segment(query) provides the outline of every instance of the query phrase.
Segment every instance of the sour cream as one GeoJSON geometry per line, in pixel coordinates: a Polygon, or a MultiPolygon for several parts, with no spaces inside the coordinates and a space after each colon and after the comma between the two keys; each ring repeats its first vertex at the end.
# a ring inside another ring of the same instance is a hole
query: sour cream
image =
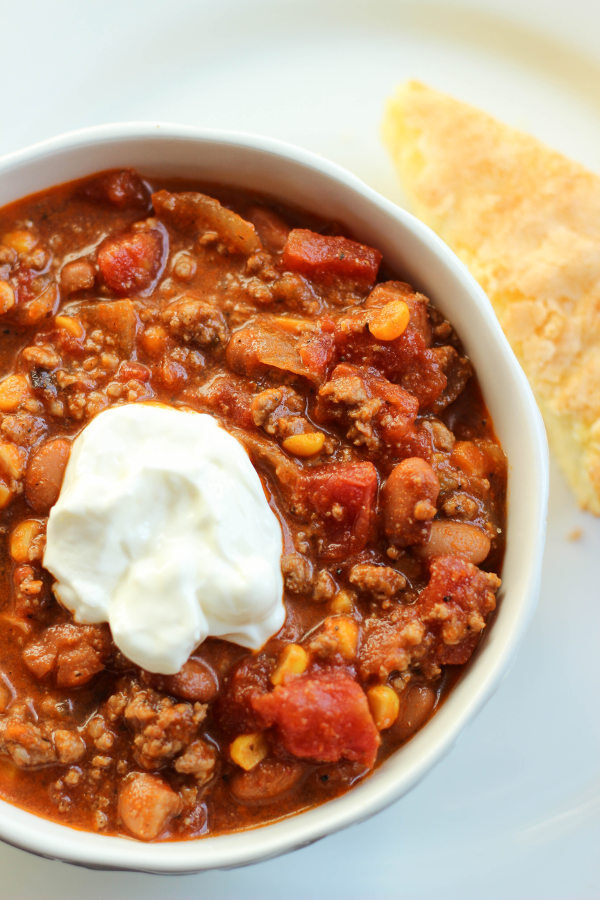
{"type": "Polygon", "coordinates": [[[209,415],[149,404],[129,404],[100,412],[74,441],[58,501],[49,514],[44,565],[56,578],[55,595],[79,623],[109,623],[116,646],[132,661],[150,672],[172,674],[178,671],[195,647],[210,635],[258,650],[283,624],[285,615],[281,569],[282,535],[280,524],[269,506],[258,475],[242,445],[209,415]]]}

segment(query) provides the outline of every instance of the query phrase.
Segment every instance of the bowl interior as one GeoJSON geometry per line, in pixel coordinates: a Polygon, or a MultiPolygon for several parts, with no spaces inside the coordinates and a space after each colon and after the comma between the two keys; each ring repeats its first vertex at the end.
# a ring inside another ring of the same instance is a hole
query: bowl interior
{"type": "Polygon", "coordinates": [[[130,166],[150,175],[177,176],[260,191],[290,204],[340,222],[355,236],[381,249],[388,268],[425,292],[456,328],[473,362],[498,435],[509,459],[507,543],[499,612],[475,659],[435,716],[414,738],[351,792],[307,812],[252,831],[187,842],[146,845],[126,839],[79,832],[39,818],[0,801],[0,838],[40,854],[89,865],[166,872],[241,865],[306,844],[383,807],[410,789],[452,744],[463,726],[489,696],[507,666],[533,610],[537,594],[545,525],[547,486],[547,451],[543,426],[528,385],[502,333],[487,298],[451,251],[424,225],[365,186],[351,174],[302,150],[253,136],[214,134],[177,126],[143,125],[109,126],[68,135],[0,160],[0,206],[33,192],[108,168],[130,166]]]}

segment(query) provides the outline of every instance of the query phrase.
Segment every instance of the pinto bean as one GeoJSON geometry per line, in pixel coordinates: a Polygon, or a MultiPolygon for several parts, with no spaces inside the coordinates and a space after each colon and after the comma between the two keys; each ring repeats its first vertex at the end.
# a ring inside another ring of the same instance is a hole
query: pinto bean
{"type": "Polygon", "coordinates": [[[175,675],[159,677],[152,679],[155,687],[176,697],[191,701],[196,701],[206,703],[214,699],[218,691],[218,678],[212,669],[205,661],[191,657],[175,675]]]}
{"type": "Polygon", "coordinates": [[[482,562],[489,554],[491,545],[489,537],[478,527],[472,524],[450,520],[438,520],[432,523],[429,538],[419,549],[420,553],[428,559],[445,556],[458,556],[476,565],[482,562]]]}
{"type": "Polygon", "coordinates": [[[426,539],[430,526],[430,522],[436,511],[435,507],[440,489],[438,478],[431,466],[422,458],[415,457],[404,460],[394,467],[387,480],[382,492],[385,533],[392,543],[401,546],[407,546],[421,542],[426,539]]]}
{"type": "Polygon", "coordinates": [[[128,831],[141,840],[153,840],[163,832],[171,819],[181,811],[181,798],[161,778],[145,773],[136,773],[124,785],[119,792],[118,805],[118,815],[128,831]]]}
{"type": "Polygon", "coordinates": [[[55,438],[45,442],[35,451],[30,460],[25,477],[25,496],[30,506],[37,512],[41,514],[46,514],[58,498],[70,452],[71,443],[63,438],[55,438]]]}
{"type": "Polygon", "coordinates": [[[411,685],[400,696],[400,706],[398,716],[388,733],[393,736],[394,740],[407,741],[427,720],[433,711],[436,701],[436,694],[433,689],[425,685],[411,685]]]}
{"type": "Polygon", "coordinates": [[[60,280],[61,290],[64,296],[84,290],[92,288],[95,281],[95,268],[90,260],[83,258],[79,258],[68,263],[61,269],[60,280]]]}
{"type": "Polygon", "coordinates": [[[264,760],[249,771],[237,773],[230,783],[230,789],[237,800],[246,805],[258,805],[267,803],[296,786],[303,774],[303,768],[301,764],[274,760],[264,760]]]}

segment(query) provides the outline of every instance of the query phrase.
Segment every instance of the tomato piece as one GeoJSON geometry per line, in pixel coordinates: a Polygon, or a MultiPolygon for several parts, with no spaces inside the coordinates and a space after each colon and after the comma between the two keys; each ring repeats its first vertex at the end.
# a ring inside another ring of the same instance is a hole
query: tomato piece
{"type": "Polygon", "coordinates": [[[123,235],[119,237],[106,240],[99,249],[97,259],[99,270],[106,285],[117,294],[124,295],[142,293],[152,286],[162,268],[164,253],[163,235],[155,228],[123,235]]]}
{"type": "Polygon", "coordinates": [[[324,533],[320,554],[323,558],[338,559],[361,551],[367,544],[373,524],[375,512],[375,502],[378,484],[377,471],[371,462],[354,462],[328,465],[314,468],[304,478],[304,498],[307,505],[321,522],[324,533]]]}
{"type": "Polygon", "coordinates": [[[343,759],[359,762],[370,768],[374,765],[380,740],[379,734],[372,719],[365,693],[356,681],[344,670],[335,669],[301,676],[284,685],[279,685],[271,693],[254,696],[251,703],[266,725],[276,726],[284,748],[296,757],[314,760],[318,762],[336,762],[343,759]]]}
{"type": "Polygon", "coordinates": [[[314,380],[321,381],[326,377],[327,370],[331,362],[334,351],[334,341],[331,335],[324,333],[319,333],[307,336],[299,345],[298,350],[301,361],[314,380]]]}
{"type": "MultiPolygon", "coordinates": [[[[405,332],[397,339],[383,344],[377,341],[364,327],[353,331],[346,320],[334,335],[338,352],[346,360],[363,368],[372,368],[416,396],[421,409],[431,407],[446,388],[447,380],[435,350],[427,347],[421,333],[409,326],[405,332]]],[[[364,310],[359,310],[356,315],[359,324],[364,310]]]]}
{"type": "Polygon", "coordinates": [[[467,662],[477,644],[487,616],[494,610],[496,603],[494,595],[500,584],[500,579],[493,573],[484,572],[471,563],[460,557],[445,556],[432,559],[429,583],[419,595],[415,609],[424,623],[435,636],[435,661],[441,665],[463,664],[467,662]]]}
{"type": "Polygon", "coordinates": [[[382,256],[378,250],[344,237],[322,235],[306,229],[293,229],[289,234],[283,250],[282,263],[284,268],[314,277],[338,276],[358,282],[365,286],[371,286],[375,281],[382,256]]]}
{"type": "Polygon", "coordinates": [[[190,406],[195,406],[195,399],[199,400],[231,423],[245,429],[252,429],[254,425],[251,406],[252,396],[245,381],[226,374],[220,374],[207,384],[202,386],[194,395],[188,398],[190,406]]]}

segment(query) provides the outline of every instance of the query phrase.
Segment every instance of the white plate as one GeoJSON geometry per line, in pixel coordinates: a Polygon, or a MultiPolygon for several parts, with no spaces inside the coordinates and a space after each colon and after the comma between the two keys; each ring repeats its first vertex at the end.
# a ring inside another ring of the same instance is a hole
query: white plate
{"type": "MultiPolygon", "coordinates": [[[[346,165],[383,193],[402,199],[377,135],[382,105],[396,82],[414,76],[482,106],[600,171],[600,6],[580,0],[550,6],[545,0],[495,0],[454,4],[384,0],[253,0],[170,0],[106,0],[102,3],[32,1],[3,9],[3,78],[0,153],[80,125],[127,119],[162,119],[263,132],[304,145],[346,165]]],[[[553,473],[549,535],[540,608],[515,664],[498,692],[447,758],[408,796],[375,818],[292,855],[237,872],[209,873],[166,881],[151,876],[90,872],[39,860],[5,846],[0,847],[3,898],[126,897],[130,900],[170,897],[321,898],[478,898],[591,898],[600,896],[600,720],[596,690],[600,677],[600,598],[597,583],[600,522],[578,511],[559,473],[553,473]],[[575,528],[583,531],[579,541],[568,540],[575,528]]]]}

